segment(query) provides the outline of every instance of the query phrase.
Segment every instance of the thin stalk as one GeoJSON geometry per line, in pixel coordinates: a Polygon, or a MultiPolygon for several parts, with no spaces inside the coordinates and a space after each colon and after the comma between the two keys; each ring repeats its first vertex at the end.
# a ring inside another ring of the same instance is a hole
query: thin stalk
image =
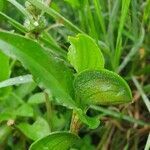
{"type": "Polygon", "coordinates": [[[150,126],[150,123],[147,123],[143,121],[135,119],[135,118],[125,115],[119,112],[117,112],[107,109],[109,108],[104,108],[100,106],[89,106],[93,109],[99,111],[105,114],[106,115],[119,119],[122,119],[132,123],[135,123],[142,126],[147,126],[145,125],[150,126]]]}
{"type": "Polygon", "coordinates": [[[112,129],[112,124],[109,124],[106,129],[106,130],[103,135],[98,144],[96,148],[96,150],[98,150],[102,149],[102,148],[105,144],[112,129]]]}
{"type": "Polygon", "coordinates": [[[142,96],[142,98],[149,112],[150,112],[150,101],[144,92],[141,86],[135,77],[133,75],[132,79],[141,96],[142,96]]]}
{"type": "Polygon", "coordinates": [[[47,119],[49,126],[51,132],[52,125],[51,127],[51,125],[52,111],[51,102],[50,104],[49,95],[45,92],[44,91],[45,97],[45,101],[47,112],[47,119]]]}
{"type": "Polygon", "coordinates": [[[139,38],[133,47],[128,54],[124,59],[120,66],[118,67],[118,71],[116,72],[121,72],[128,63],[137,52],[142,44],[144,39],[145,33],[144,28],[141,29],[141,33],[139,37],[139,38]]]}
{"type": "Polygon", "coordinates": [[[79,130],[81,123],[80,125],[80,121],[78,117],[78,116],[74,110],[73,109],[72,116],[70,127],[70,132],[76,134],[78,134],[79,130]]]}

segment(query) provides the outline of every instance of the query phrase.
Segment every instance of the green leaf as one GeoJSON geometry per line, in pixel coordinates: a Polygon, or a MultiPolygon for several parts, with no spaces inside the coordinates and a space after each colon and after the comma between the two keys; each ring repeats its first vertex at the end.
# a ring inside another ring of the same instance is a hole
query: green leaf
{"type": "Polygon", "coordinates": [[[31,125],[27,123],[21,123],[17,126],[21,132],[22,132],[29,138],[35,141],[36,140],[43,137],[47,136],[50,132],[49,126],[46,120],[40,117],[31,125]]]}
{"type": "Polygon", "coordinates": [[[27,31],[29,30],[25,28],[25,27],[15,20],[11,18],[5,14],[1,12],[0,11],[0,16],[1,16],[6,20],[14,27],[23,33],[29,32],[27,31]]]}
{"type": "Polygon", "coordinates": [[[66,2],[70,4],[73,8],[78,8],[79,9],[83,7],[87,4],[87,0],[65,0],[66,2]]]}
{"type": "Polygon", "coordinates": [[[2,142],[6,142],[5,141],[11,132],[11,128],[7,126],[3,125],[5,126],[1,126],[0,129],[0,145],[1,145],[4,143],[2,142]]]}
{"type": "Polygon", "coordinates": [[[74,8],[79,8],[81,4],[80,4],[79,0],[66,0],[64,1],[68,3],[74,8]]]}
{"type": "Polygon", "coordinates": [[[2,81],[9,78],[9,60],[8,56],[7,56],[1,52],[0,53],[0,81],[2,81]]]}
{"type": "Polygon", "coordinates": [[[79,137],[71,133],[67,132],[54,132],[49,135],[37,141],[32,144],[29,150],[67,150],[72,147],[72,145],[76,143],[79,139],[79,137]]]}
{"type": "Polygon", "coordinates": [[[33,82],[32,76],[30,75],[23,75],[25,76],[20,76],[8,79],[1,82],[0,83],[0,88],[14,85],[22,84],[30,82],[33,82]]]}
{"type": "Polygon", "coordinates": [[[81,101],[84,104],[99,104],[108,105],[119,104],[123,103],[130,102],[132,98],[132,95],[130,89],[128,85],[120,76],[113,72],[109,71],[105,69],[101,69],[103,70],[91,70],[85,71],[79,74],[76,78],[74,82],[74,87],[77,100],[81,101]]]}
{"type": "Polygon", "coordinates": [[[31,96],[28,101],[29,104],[38,104],[46,102],[45,101],[45,94],[42,92],[38,93],[37,93],[31,96]]]}
{"type": "Polygon", "coordinates": [[[113,59],[114,57],[113,62],[115,64],[113,64],[116,70],[116,67],[118,67],[120,58],[121,57],[122,49],[122,35],[125,23],[129,8],[131,0],[122,0],[121,16],[120,19],[117,38],[116,45],[116,47],[114,55],[113,59]]]}
{"type": "MultiPolygon", "coordinates": [[[[8,56],[7,56],[0,51],[0,82],[9,78],[10,69],[9,66],[9,60],[8,56]]],[[[6,96],[5,95],[8,93],[9,89],[9,88],[0,88],[0,97],[6,96]]]]}
{"type": "Polygon", "coordinates": [[[106,108],[104,107],[92,105],[91,104],[90,108],[101,113],[102,115],[107,116],[113,117],[119,120],[129,121],[128,122],[130,123],[137,124],[141,126],[147,126],[145,125],[150,126],[150,123],[142,121],[143,120],[136,119],[132,117],[129,116],[117,111],[114,111],[110,109],[107,107],[106,108]]]}
{"type": "Polygon", "coordinates": [[[19,3],[15,0],[6,0],[9,2],[17,8],[25,17],[30,18],[31,21],[33,19],[30,13],[19,3]]]}
{"type": "MultiPolygon", "coordinates": [[[[3,112],[2,114],[1,112],[0,119],[0,123],[4,121],[6,121],[10,119],[11,119],[15,120],[16,116],[14,113],[15,112],[3,112]]],[[[10,111],[10,110],[9,109],[9,111],[10,111]]]]}
{"type": "Polygon", "coordinates": [[[5,2],[6,1],[2,0],[0,2],[0,11],[3,11],[5,3],[5,2]]]}
{"type": "Polygon", "coordinates": [[[51,90],[52,95],[55,96],[59,103],[69,107],[75,107],[75,103],[72,99],[70,95],[72,94],[72,83],[73,77],[72,73],[61,59],[59,59],[56,57],[54,57],[46,52],[39,44],[31,40],[24,37],[20,36],[19,35],[5,32],[0,32],[0,48],[3,52],[12,57],[16,56],[18,60],[22,62],[24,66],[28,68],[34,77],[38,84],[39,84],[51,90]]]}
{"type": "Polygon", "coordinates": [[[24,104],[22,105],[16,110],[16,114],[17,116],[28,117],[33,117],[33,108],[28,104],[24,104]]]}
{"type": "Polygon", "coordinates": [[[99,0],[94,0],[94,4],[96,11],[96,15],[97,13],[99,23],[103,33],[106,34],[106,29],[104,19],[102,12],[102,8],[101,4],[99,0]]]}
{"type": "Polygon", "coordinates": [[[98,127],[100,123],[99,118],[100,117],[90,117],[85,114],[84,113],[81,109],[79,109],[76,111],[78,115],[80,120],[87,125],[89,125],[87,126],[91,129],[94,129],[98,127]]]}
{"type": "Polygon", "coordinates": [[[21,85],[17,87],[15,91],[16,95],[20,97],[21,98],[23,98],[30,93],[36,88],[36,83],[34,82],[29,82],[31,83],[26,83],[21,85]]]}
{"type": "Polygon", "coordinates": [[[72,65],[78,73],[87,69],[95,69],[99,70],[104,68],[104,59],[102,54],[100,50],[94,40],[88,36],[83,34],[79,34],[75,37],[69,37],[69,42],[70,40],[71,46],[69,47],[68,58],[69,60],[72,65]]]}

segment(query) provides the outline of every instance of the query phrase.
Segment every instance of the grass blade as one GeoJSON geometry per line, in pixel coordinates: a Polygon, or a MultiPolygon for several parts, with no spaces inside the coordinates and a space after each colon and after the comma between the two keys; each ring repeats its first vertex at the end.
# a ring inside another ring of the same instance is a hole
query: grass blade
{"type": "Polygon", "coordinates": [[[119,17],[117,15],[119,10],[120,4],[120,0],[116,0],[114,3],[112,11],[110,11],[109,16],[109,21],[107,34],[107,38],[109,42],[110,49],[113,51],[114,51],[114,26],[117,21],[117,17],[119,17]]]}
{"type": "Polygon", "coordinates": [[[141,86],[137,80],[133,75],[132,78],[132,79],[140,94],[141,95],[144,102],[149,112],[150,112],[150,101],[144,92],[141,86]]]}
{"type": "Polygon", "coordinates": [[[99,0],[94,0],[94,4],[98,18],[102,31],[104,34],[105,36],[106,32],[105,23],[103,17],[101,7],[99,0]]]}
{"type": "Polygon", "coordinates": [[[118,32],[117,40],[116,44],[116,48],[114,56],[114,68],[118,68],[116,67],[118,66],[121,54],[121,48],[122,34],[126,18],[128,13],[130,2],[130,0],[122,0],[122,4],[121,15],[119,27],[118,32]]]}
{"type": "Polygon", "coordinates": [[[25,33],[29,31],[22,25],[18,22],[11,18],[5,14],[1,12],[0,11],[0,15],[4,17],[11,25],[23,33],[25,33]]]}
{"type": "Polygon", "coordinates": [[[25,76],[20,76],[8,79],[1,82],[0,83],[0,88],[6,87],[14,85],[22,84],[26,83],[33,82],[32,75],[23,75],[25,76]]]}
{"type": "Polygon", "coordinates": [[[28,11],[20,4],[15,0],[6,0],[9,2],[17,8],[23,15],[32,20],[32,17],[28,11]]]}
{"type": "Polygon", "coordinates": [[[94,20],[92,19],[94,19],[92,14],[89,2],[89,0],[87,0],[86,10],[87,18],[86,16],[87,20],[88,25],[86,25],[90,27],[88,27],[89,33],[91,36],[92,37],[96,39],[97,40],[98,40],[98,36],[95,28],[94,20]]]}
{"type": "Polygon", "coordinates": [[[145,33],[144,29],[142,27],[142,31],[140,36],[139,37],[139,41],[138,39],[136,43],[135,41],[135,44],[127,56],[126,56],[121,64],[118,69],[118,72],[121,72],[123,69],[128,63],[137,52],[142,44],[144,39],[145,33]]]}
{"type": "Polygon", "coordinates": [[[131,117],[118,112],[113,111],[108,109],[109,108],[104,108],[100,106],[91,106],[92,109],[102,112],[106,115],[119,119],[122,119],[132,123],[135,123],[139,125],[143,126],[147,125],[150,126],[150,124],[140,120],[135,119],[131,117]]]}

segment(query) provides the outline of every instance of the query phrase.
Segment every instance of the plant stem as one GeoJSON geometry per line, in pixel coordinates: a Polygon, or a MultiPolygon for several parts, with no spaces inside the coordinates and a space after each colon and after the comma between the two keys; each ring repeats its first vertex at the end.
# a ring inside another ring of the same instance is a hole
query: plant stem
{"type": "Polygon", "coordinates": [[[125,120],[130,122],[135,123],[142,126],[146,126],[144,125],[150,126],[150,124],[140,120],[135,119],[131,117],[118,112],[113,111],[108,109],[109,108],[104,108],[100,106],[91,106],[92,109],[102,112],[106,115],[111,116],[116,118],[125,120]]]}
{"type": "Polygon", "coordinates": [[[47,112],[47,119],[50,129],[51,132],[51,117],[52,111],[51,104],[49,100],[49,95],[45,92],[44,91],[45,96],[45,100],[47,112]]]}
{"type": "Polygon", "coordinates": [[[80,125],[80,121],[76,112],[73,110],[72,115],[72,117],[70,127],[70,132],[76,134],[78,134],[81,123],[80,125]]]}
{"type": "Polygon", "coordinates": [[[150,102],[148,98],[144,92],[140,84],[137,79],[133,76],[132,75],[132,79],[141,96],[149,112],[150,112],[150,102]]]}

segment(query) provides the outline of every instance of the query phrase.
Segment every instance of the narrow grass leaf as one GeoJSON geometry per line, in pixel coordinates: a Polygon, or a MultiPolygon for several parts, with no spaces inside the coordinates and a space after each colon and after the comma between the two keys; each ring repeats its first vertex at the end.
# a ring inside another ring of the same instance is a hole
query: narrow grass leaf
{"type": "Polygon", "coordinates": [[[27,29],[22,25],[18,22],[11,18],[5,14],[1,12],[0,11],[0,15],[4,17],[4,20],[5,18],[8,22],[9,23],[14,27],[23,33],[29,32],[28,31],[28,29],[27,29]]]}
{"type": "Polygon", "coordinates": [[[98,18],[102,31],[104,35],[106,34],[106,30],[105,26],[104,17],[103,17],[101,5],[99,0],[94,0],[94,4],[96,11],[96,15],[97,13],[98,18]]]}
{"type": "Polygon", "coordinates": [[[94,22],[94,20],[90,6],[89,1],[90,0],[87,0],[86,9],[86,11],[87,17],[86,17],[88,24],[89,35],[97,40],[98,40],[98,34],[97,34],[94,22]]]}
{"type": "Polygon", "coordinates": [[[121,47],[120,42],[121,44],[123,30],[125,23],[129,8],[130,4],[130,1],[132,0],[122,0],[122,4],[121,15],[118,31],[117,40],[116,44],[116,48],[114,56],[114,66],[115,70],[117,66],[118,66],[122,50],[121,47]]]}
{"type": "Polygon", "coordinates": [[[141,95],[144,102],[149,112],[150,112],[150,101],[144,92],[141,86],[137,80],[133,75],[132,78],[132,79],[140,94],[141,95]]]}
{"type": "Polygon", "coordinates": [[[32,76],[30,75],[23,75],[25,76],[20,76],[8,79],[1,82],[0,83],[0,88],[7,87],[9,86],[22,84],[26,83],[33,82],[32,76]]]}
{"type": "Polygon", "coordinates": [[[15,0],[6,0],[9,2],[17,8],[23,15],[31,20],[32,20],[32,17],[28,11],[20,4],[15,0]]]}
{"type": "Polygon", "coordinates": [[[124,59],[120,66],[118,67],[118,71],[116,72],[121,72],[123,69],[128,63],[137,52],[142,44],[144,39],[145,33],[144,29],[142,28],[141,34],[140,34],[139,38],[133,47],[128,54],[124,59]]]}
{"type": "Polygon", "coordinates": [[[101,112],[107,116],[107,115],[118,119],[122,119],[127,121],[133,123],[137,124],[141,126],[146,126],[144,125],[150,126],[150,123],[145,122],[141,120],[138,120],[132,117],[126,115],[119,112],[117,112],[110,110],[110,109],[99,106],[90,106],[91,108],[100,112],[101,112]]]}
{"type": "Polygon", "coordinates": [[[115,0],[117,1],[114,1],[113,7],[111,12],[110,10],[109,17],[109,21],[107,35],[107,40],[110,42],[108,43],[111,50],[114,51],[114,33],[115,25],[117,21],[119,9],[121,1],[119,0],[115,0]]]}

